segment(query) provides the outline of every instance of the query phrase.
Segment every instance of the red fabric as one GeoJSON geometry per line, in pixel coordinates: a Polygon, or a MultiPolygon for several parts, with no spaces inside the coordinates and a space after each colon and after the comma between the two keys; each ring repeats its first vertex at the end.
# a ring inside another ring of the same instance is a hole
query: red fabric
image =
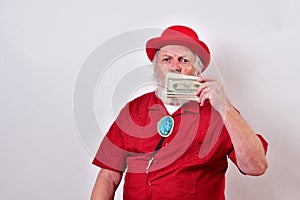
{"type": "MultiPolygon", "coordinates": [[[[230,154],[230,159],[236,160],[233,147],[227,131],[223,124],[220,116],[211,106],[208,101],[204,106],[200,107],[197,102],[191,102],[182,106],[179,110],[172,114],[175,124],[172,134],[164,140],[162,147],[156,155],[148,173],[146,171],[149,159],[161,137],[157,132],[157,123],[164,115],[169,115],[162,103],[153,93],[148,93],[127,104],[123,109],[102,142],[93,163],[99,167],[117,171],[124,171],[127,167],[123,194],[125,200],[166,199],[225,200],[224,194],[225,182],[225,174],[228,165],[227,158],[230,154]]],[[[265,148],[267,148],[267,142],[260,136],[265,148]]]]}

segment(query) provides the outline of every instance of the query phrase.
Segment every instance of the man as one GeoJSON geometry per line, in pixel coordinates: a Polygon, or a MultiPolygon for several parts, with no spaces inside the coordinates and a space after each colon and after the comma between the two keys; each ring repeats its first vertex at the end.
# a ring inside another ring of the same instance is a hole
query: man
{"type": "Polygon", "coordinates": [[[223,87],[217,80],[201,76],[202,72],[208,67],[210,60],[210,53],[208,47],[201,41],[193,30],[184,26],[171,26],[164,31],[161,36],[148,41],[146,45],[146,51],[148,58],[154,63],[154,73],[158,86],[155,92],[145,94],[128,103],[122,110],[105,137],[102,142],[93,163],[102,168],[99,173],[93,190],[91,199],[112,199],[122,177],[122,173],[126,170],[123,198],[132,200],[139,199],[184,199],[207,200],[225,200],[224,194],[225,182],[225,174],[228,164],[226,158],[230,158],[243,174],[257,176],[263,174],[267,168],[267,163],[265,155],[267,147],[267,142],[253,131],[242,118],[226,96],[223,87]],[[199,97],[199,102],[175,98],[170,99],[165,96],[165,77],[168,72],[172,72],[185,75],[198,76],[200,85],[194,95],[199,97]]]}

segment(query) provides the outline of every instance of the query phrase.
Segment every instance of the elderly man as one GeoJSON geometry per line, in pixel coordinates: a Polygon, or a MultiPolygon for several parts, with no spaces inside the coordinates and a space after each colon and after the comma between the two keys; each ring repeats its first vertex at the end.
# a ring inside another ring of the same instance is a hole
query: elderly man
{"type": "Polygon", "coordinates": [[[201,41],[193,30],[184,26],[172,26],[163,31],[160,37],[150,39],[146,45],[146,51],[148,58],[154,63],[154,74],[158,87],[154,92],[145,94],[128,103],[122,110],[104,138],[92,163],[102,168],[99,173],[93,190],[91,199],[113,199],[116,190],[121,180],[123,172],[126,171],[123,198],[128,200],[167,199],[225,200],[224,192],[225,184],[225,174],[228,165],[227,161],[228,157],[243,174],[256,176],[261,175],[267,170],[267,163],[265,155],[267,147],[267,142],[250,128],[232,105],[227,97],[221,84],[214,79],[201,76],[202,72],[207,68],[210,62],[210,53],[208,47],[201,41]],[[166,98],[165,91],[165,77],[168,72],[173,72],[185,75],[198,76],[200,85],[195,93],[199,98],[199,102],[184,99],[166,98]]]}

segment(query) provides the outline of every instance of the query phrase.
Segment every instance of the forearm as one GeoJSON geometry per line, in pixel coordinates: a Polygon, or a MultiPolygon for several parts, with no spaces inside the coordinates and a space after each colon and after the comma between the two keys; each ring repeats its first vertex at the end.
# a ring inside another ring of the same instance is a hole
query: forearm
{"type": "Polygon", "coordinates": [[[249,126],[246,122],[240,115],[233,107],[228,101],[225,110],[225,114],[223,117],[224,123],[228,131],[234,147],[237,160],[237,164],[240,169],[246,174],[251,175],[260,175],[264,173],[267,168],[267,162],[264,149],[262,144],[260,140],[256,134],[249,126]]]}
{"type": "Polygon", "coordinates": [[[91,199],[92,200],[113,200],[114,198],[115,192],[118,186],[120,181],[117,180],[117,181],[112,177],[106,173],[101,170],[98,175],[97,179],[92,192],[91,199]]]}

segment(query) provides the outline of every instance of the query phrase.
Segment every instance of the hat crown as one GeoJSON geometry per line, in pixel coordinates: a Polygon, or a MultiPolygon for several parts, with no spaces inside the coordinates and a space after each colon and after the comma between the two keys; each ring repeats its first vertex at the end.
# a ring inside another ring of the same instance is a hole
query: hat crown
{"type": "Polygon", "coordinates": [[[190,28],[185,26],[176,25],[174,26],[169,27],[162,33],[161,37],[165,38],[174,37],[186,37],[190,38],[194,40],[198,40],[198,36],[196,32],[190,28]]]}

